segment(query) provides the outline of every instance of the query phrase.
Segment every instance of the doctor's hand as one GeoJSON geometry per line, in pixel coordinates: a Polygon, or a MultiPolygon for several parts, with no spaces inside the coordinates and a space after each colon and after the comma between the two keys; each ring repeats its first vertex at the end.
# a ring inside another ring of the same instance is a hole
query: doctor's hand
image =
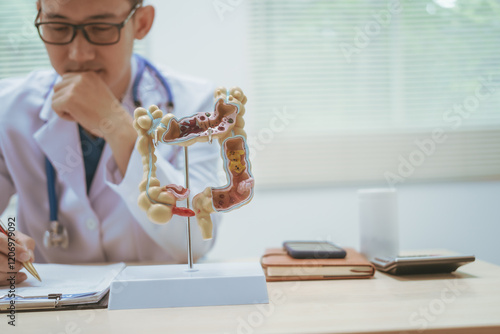
{"type": "Polygon", "coordinates": [[[114,158],[121,173],[125,175],[129,160],[137,138],[137,133],[133,126],[133,118],[121,105],[120,101],[116,98],[111,90],[98,74],[92,71],[74,72],[63,74],[60,82],[54,86],[54,94],[52,100],[52,108],[61,118],[79,123],[83,128],[95,136],[104,138],[112,150],[114,158]]]}
{"type": "Polygon", "coordinates": [[[7,280],[14,275],[10,273],[14,271],[16,276],[15,280],[17,284],[27,279],[27,274],[23,272],[18,273],[23,267],[22,262],[28,261],[33,263],[34,259],[34,255],[35,241],[28,236],[16,230],[15,235],[16,239],[15,248],[15,252],[12,248],[12,245],[8,246],[8,237],[0,232],[0,285],[8,285],[11,283],[7,280]],[[15,263],[9,262],[9,257],[12,261],[13,256],[15,259],[15,263]],[[9,254],[9,247],[13,252],[9,254]]]}
{"type": "Polygon", "coordinates": [[[62,74],[62,80],[54,86],[54,94],[52,100],[52,109],[62,118],[69,121],[74,121],[78,123],[89,132],[96,136],[105,138],[109,136],[120,126],[132,125],[133,119],[122,106],[111,90],[98,74],[92,71],[87,71],[83,72],[73,72],[62,74]]]}

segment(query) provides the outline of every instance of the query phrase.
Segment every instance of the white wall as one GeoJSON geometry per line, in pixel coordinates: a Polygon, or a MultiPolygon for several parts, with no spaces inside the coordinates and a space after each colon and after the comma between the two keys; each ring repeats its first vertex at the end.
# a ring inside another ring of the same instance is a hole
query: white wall
{"type": "Polygon", "coordinates": [[[246,92],[249,88],[246,66],[247,62],[246,25],[246,12],[247,1],[240,1],[240,5],[227,7],[232,9],[222,13],[216,11],[214,5],[215,1],[199,0],[167,1],[163,0],[151,0],[149,1],[156,9],[156,16],[154,25],[147,39],[148,49],[152,52],[148,57],[155,62],[164,63],[182,72],[211,80],[218,86],[241,86],[246,92]]]}

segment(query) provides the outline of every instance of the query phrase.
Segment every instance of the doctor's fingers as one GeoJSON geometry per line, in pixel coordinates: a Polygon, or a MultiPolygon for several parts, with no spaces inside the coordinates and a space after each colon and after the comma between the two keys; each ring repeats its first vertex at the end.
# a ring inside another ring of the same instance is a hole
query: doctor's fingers
{"type": "Polygon", "coordinates": [[[21,232],[17,231],[16,234],[16,242],[22,245],[29,250],[30,256],[30,257],[29,261],[34,262],[34,254],[35,244],[36,246],[34,239],[25,234],[21,232]]]}
{"type": "Polygon", "coordinates": [[[62,75],[62,80],[57,83],[54,87],[54,94],[62,90],[69,89],[73,89],[77,87],[81,87],[91,85],[99,84],[98,81],[102,81],[98,74],[92,71],[86,71],[82,72],[76,72],[66,73],[62,75]]]}
{"type": "Polygon", "coordinates": [[[9,260],[9,258],[3,254],[0,254],[0,285],[7,285],[11,283],[9,281],[14,275],[16,284],[24,281],[27,277],[26,273],[18,271],[24,268],[21,262],[9,260]]]}
{"type": "Polygon", "coordinates": [[[16,284],[18,284],[24,281],[28,278],[27,274],[23,272],[19,272],[13,273],[9,272],[5,273],[6,272],[0,272],[0,287],[5,286],[10,286],[14,288],[16,284]]]}
{"type": "Polygon", "coordinates": [[[65,100],[61,100],[66,98],[63,97],[62,99],[57,99],[58,100],[53,99],[52,104],[52,108],[56,113],[59,117],[65,120],[74,122],[76,121],[74,117],[65,109],[66,104],[65,100]]]}
{"type": "Polygon", "coordinates": [[[52,97],[52,109],[62,118],[69,121],[77,121],[77,118],[74,117],[72,110],[77,110],[87,107],[88,99],[77,98],[71,91],[67,89],[64,89],[54,93],[52,97]]]}
{"type": "MultiPolygon", "coordinates": [[[[34,247],[34,241],[32,250],[27,247],[20,241],[14,239],[10,238],[3,234],[0,234],[0,255],[8,256],[9,257],[14,257],[18,261],[24,262],[29,260],[34,259],[33,251],[34,247]]],[[[22,234],[23,233],[17,232],[15,234],[22,234]]],[[[16,239],[18,236],[16,235],[16,239]]]]}
{"type": "Polygon", "coordinates": [[[23,263],[17,260],[14,260],[14,258],[7,256],[3,254],[0,254],[0,274],[16,273],[20,271],[20,270],[24,268],[23,263]]]}
{"type": "Polygon", "coordinates": [[[56,112],[59,116],[61,118],[68,121],[75,122],[77,121],[68,113],[69,112],[63,111],[61,112],[56,112]]]}
{"type": "Polygon", "coordinates": [[[0,286],[10,286],[18,284],[24,281],[28,278],[26,273],[22,272],[15,274],[1,273],[0,271],[0,286]]]}
{"type": "Polygon", "coordinates": [[[69,86],[77,84],[83,80],[85,78],[79,73],[67,73],[62,75],[62,80],[55,84],[53,89],[55,93],[69,86]]]}

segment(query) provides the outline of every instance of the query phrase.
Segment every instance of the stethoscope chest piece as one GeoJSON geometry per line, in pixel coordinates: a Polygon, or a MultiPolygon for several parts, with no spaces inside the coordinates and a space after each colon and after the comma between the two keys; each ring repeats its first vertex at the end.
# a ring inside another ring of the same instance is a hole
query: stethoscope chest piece
{"type": "Polygon", "coordinates": [[[69,246],[69,238],[68,234],[67,229],[63,226],[57,221],[51,221],[50,224],[49,229],[45,232],[43,240],[44,245],[46,248],[57,247],[59,246],[65,249],[69,246]]]}

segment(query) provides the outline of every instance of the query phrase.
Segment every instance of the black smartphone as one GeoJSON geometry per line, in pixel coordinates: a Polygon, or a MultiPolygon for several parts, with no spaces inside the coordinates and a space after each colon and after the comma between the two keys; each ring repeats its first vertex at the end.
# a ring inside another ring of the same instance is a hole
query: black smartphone
{"type": "Polygon", "coordinates": [[[346,254],[346,251],[340,247],[330,242],[324,241],[287,241],[283,243],[283,246],[291,257],[298,259],[316,259],[339,258],[345,258],[346,254]]]}

